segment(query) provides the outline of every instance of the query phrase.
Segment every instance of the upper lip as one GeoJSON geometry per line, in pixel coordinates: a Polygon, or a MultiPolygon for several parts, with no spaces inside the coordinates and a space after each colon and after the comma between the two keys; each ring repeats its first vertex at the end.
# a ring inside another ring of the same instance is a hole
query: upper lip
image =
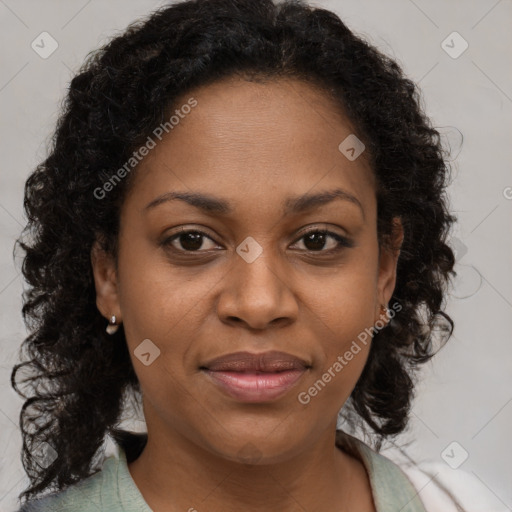
{"type": "Polygon", "coordinates": [[[200,367],[203,369],[207,369],[211,371],[224,371],[247,372],[251,371],[270,372],[274,372],[290,370],[304,370],[311,367],[305,360],[287,353],[278,351],[270,351],[257,354],[244,351],[232,353],[212,359],[200,367]]]}

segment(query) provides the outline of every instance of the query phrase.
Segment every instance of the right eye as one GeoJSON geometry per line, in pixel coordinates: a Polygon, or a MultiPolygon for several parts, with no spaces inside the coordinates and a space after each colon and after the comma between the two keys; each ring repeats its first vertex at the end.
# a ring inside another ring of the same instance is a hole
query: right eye
{"type": "Polygon", "coordinates": [[[212,238],[204,232],[196,229],[192,230],[193,229],[187,230],[183,229],[167,238],[160,244],[173,250],[186,253],[189,252],[204,252],[199,250],[203,245],[203,239],[205,238],[213,242],[214,242],[212,238]],[[182,247],[182,250],[173,243],[177,241],[182,247]]]}

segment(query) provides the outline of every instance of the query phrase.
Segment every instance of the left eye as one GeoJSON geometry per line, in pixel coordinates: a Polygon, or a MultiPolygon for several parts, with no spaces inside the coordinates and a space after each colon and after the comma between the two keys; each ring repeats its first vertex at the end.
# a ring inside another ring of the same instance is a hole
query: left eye
{"type": "MultiPolygon", "coordinates": [[[[326,230],[311,230],[300,237],[295,243],[299,242],[300,240],[304,239],[305,250],[311,252],[332,252],[340,250],[343,247],[353,247],[353,243],[348,239],[336,233],[326,230]],[[332,239],[331,246],[327,250],[323,250],[328,239],[332,239]]],[[[197,252],[203,247],[203,239],[205,238],[212,242],[215,242],[210,236],[203,232],[198,230],[184,230],[170,237],[163,241],[163,245],[170,246],[174,249],[180,252],[197,252]],[[173,243],[178,240],[182,248],[177,248],[173,243]]]]}
{"type": "Polygon", "coordinates": [[[312,252],[332,252],[340,250],[343,247],[352,247],[353,245],[348,239],[336,233],[326,230],[311,230],[301,236],[300,240],[305,239],[304,245],[309,244],[310,247],[306,247],[306,250],[312,252]],[[326,243],[326,238],[331,238],[335,242],[326,250],[322,250],[326,243]],[[309,248],[313,245],[313,248],[309,248]]]}

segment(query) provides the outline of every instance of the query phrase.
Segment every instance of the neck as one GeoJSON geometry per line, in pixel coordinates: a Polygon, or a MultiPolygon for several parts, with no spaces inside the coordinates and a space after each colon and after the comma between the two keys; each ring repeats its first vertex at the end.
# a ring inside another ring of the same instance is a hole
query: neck
{"type": "MultiPolygon", "coordinates": [[[[354,480],[362,465],[335,445],[335,429],[326,433],[314,443],[292,457],[270,463],[246,463],[228,460],[201,447],[175,432],[163,442],[150,435],[142,454],[134,461],[128,464],[130,473],[148,505],[156,512],[168,512],[176,510],[202,510],[230,512],[242,510],[253,512],[273,510],[287,511],[319,510],[330,509],[335,502],[339,510],[349,510],[353,499],[354,480]]],[[[247,454],[249,459],[252,451],[248,447],[247,454]]]]}

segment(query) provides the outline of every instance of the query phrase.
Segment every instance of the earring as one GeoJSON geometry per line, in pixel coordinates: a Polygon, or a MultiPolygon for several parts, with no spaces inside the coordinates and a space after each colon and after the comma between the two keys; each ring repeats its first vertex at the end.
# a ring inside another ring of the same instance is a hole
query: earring
{"type": "Polygon", "coordinates": [[[386,317],[386,320],[390,319],[388,318],[390,314],[388,307],[383,304],[381,306],[381,310],[386,317]]]}
{"type": "Polygon", "coordinates": [[[116,325],[116,316],[114,315],[112,315],[110,319],[109,324],[106,328],[106,332],[110,335],[114,335],[113,334],[118,331],[119,325],[116,325]]]}

